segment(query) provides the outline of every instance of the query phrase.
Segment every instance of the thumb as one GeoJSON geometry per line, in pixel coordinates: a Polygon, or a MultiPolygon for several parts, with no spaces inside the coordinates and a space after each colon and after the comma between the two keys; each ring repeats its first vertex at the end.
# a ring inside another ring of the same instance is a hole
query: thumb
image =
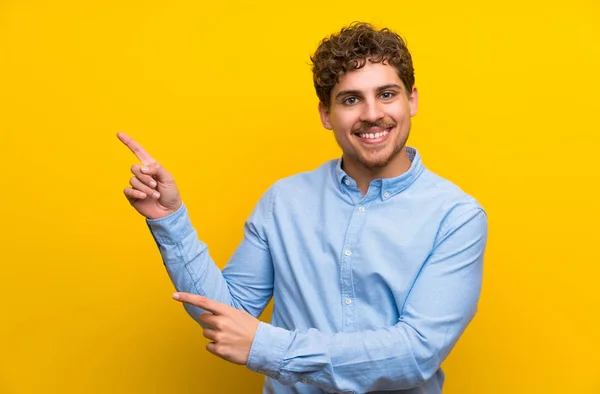
{"type": "Polygon", "coordinates": [[[155,163],[143,165],[140,170],[145,174],[152,176],[160,182],[163,183],[172,183],[174,180],[171,174],[158,163],[156,161],[155,163]]]}

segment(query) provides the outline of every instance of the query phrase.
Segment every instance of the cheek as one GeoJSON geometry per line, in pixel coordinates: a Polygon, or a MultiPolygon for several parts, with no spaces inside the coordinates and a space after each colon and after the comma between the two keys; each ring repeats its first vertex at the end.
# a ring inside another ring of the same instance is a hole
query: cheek
{"type": "Polygon", "coordinates": [[[336,114],[331,118],[332,124],[336,130],[337,130],[341,133],[349,133],[352,129],[356,127],[360,124],[360,120],[358,116],[351,111],[344,111],[336,114]]]}
{"type": "Polygon", "coordinates": [[[406,119],[410,118],[410,107],[408,103],[404,103],[388,109],[388,115],[392,117],[394,119],[399,122],[403,122],[407,120],[406,119]]]}

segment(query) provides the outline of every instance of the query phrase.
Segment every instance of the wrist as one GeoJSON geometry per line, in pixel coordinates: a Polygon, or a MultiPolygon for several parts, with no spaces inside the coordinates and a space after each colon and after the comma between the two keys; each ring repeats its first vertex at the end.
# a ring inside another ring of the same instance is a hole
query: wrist
{"type": "Polygon", "coordinates": [[[146,223],[157,241],[162,244],[175,244],[182,241],[186,237],[191,234],[194,230],[187,212],[187,206],[183,203],[176,211],[155,219],[146,218],[146,223]]]}
{"type": "Polygon", "coordinates": [[[173,215],[178,212],[182,208],[183,204],[182,200],[178,200],[177,202],[173,204],[168,204],[170,205],[157,213],[158,214],[152,215],[147,217],[148,220],[159,220],[167,218],[173,215]]]}

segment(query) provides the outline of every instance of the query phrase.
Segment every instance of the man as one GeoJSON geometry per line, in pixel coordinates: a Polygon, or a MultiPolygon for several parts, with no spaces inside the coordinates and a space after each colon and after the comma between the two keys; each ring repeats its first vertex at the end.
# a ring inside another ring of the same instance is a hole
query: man
{"type": "Polygon", "coordinates": [[[118,136],[143,163],[132,167],[131,187],[123,191],[133,206],[144,217],[159,248],[170,278],[178,291],[173,297],[182,302],[188,313],[201,324],[211,353],[265,375],[264,393],[376,392],[422,394],[441,393],[444,377],[440,366],[475,314],[481,288],[483,259],[487,235],[487,218],[481,206],[461,189],[426,169],[416,148],[405,146],[418,102],[411,57],[401,37],[386,29],[378,30],[367,24],[354,23],[322,42],[312,57],[315,89],[319,98],[319,113],[324,127],[331,130],[343,152],[341,159],[328,161],[315,170],[279,180],[265,192],[245,224],[243,240],[222,272],[212,261],[205,244],[198,240],[172,176],[134,141],[123,133],[118,136]],[[273,296],[274,304],[271,325],[256,319],[273,296]]]}

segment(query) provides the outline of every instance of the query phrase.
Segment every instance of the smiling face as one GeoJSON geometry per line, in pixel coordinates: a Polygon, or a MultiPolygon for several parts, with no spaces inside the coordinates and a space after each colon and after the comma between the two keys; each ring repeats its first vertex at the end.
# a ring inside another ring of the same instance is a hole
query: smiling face
{"type": "Polygon", "coordinates": [[[410,131],[411,117],[416,114],[418,105],[418,95],[415,86],[409,93],[398,75],[396,68],[386,63],[367,61],[364,67],[350,71],[341,76],[331,92],[331,103],[328,109],[323,103],[318,104],[323,127],[333,131],[337,142],[343,152],[343,169],[351,176],[355,177],[364,174],[381,177],[390,177],[397,176],[407,170],[410,164],[405,147],[410,131]]]}

